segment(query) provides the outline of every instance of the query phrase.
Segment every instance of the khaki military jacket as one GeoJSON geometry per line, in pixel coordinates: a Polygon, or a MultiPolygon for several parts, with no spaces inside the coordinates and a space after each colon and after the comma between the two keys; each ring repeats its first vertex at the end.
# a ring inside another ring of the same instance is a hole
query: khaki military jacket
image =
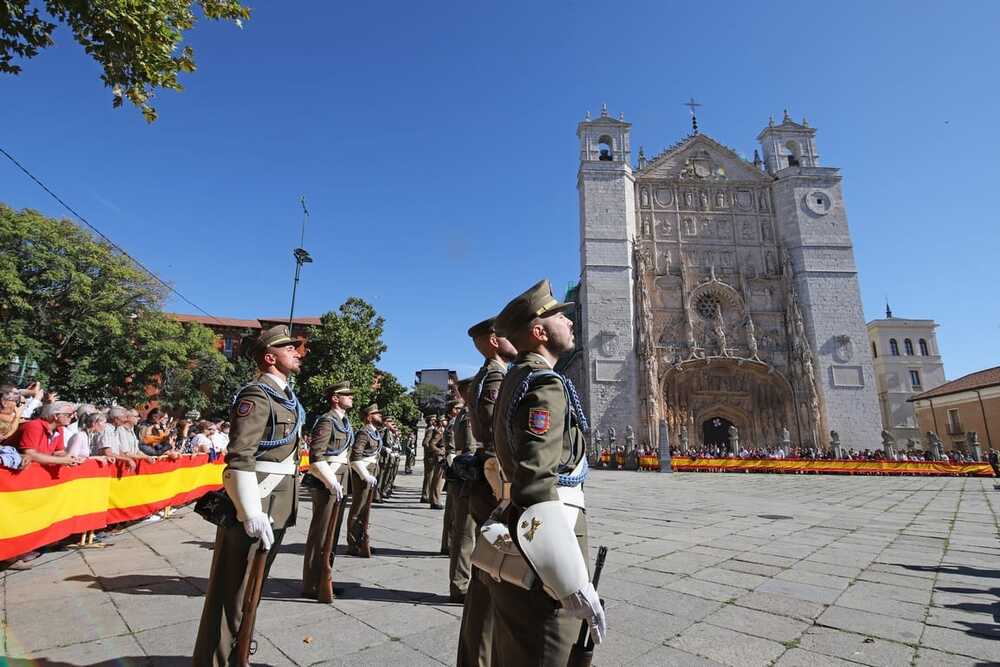
{"type": "Polygon", "coordinates": [[[444,438],[444,428],[439,426],[434,428],[431,435],[430,440],[427,446],[427,451],[431,460],[439,461],[445,458],[446,452],[443,442],[444,438]]]}
{"type": "MultiPolygon", "coordinates": [[[[254,383],[243,388],[236,397],[230,412],[230,439],[225,458],[228,469],[253,472],[255,459],[271,462],[281,462],[293,453],[297,455],[301,442],[300,434],[296,432],[286,445],[258,453],[258,446],[261,441],[281,440],[295,431],[301,430],[296,411],[291,410],[269,397],[259,385],[264,384],[279,394],[285,394],[270,375],[263,375],[254,383]]],[[[268,497],[262,499],[262,508],[271,518],[275,529],[287,528],[295,524],[299,474],[284,476],[268,497]]],[[[258,483],[267,476],[263,473],[257,473],[258,483]]]]}
{"type": "Polygon", "coordinates": [[[341,421],[332,410],[318,418],[311,433],[309,455],[311,461],[316,461],[333,457],[343,455],[350,443],[353,431],[348,418],[346,414],[341,421]]]}
{"type": "Polygon", "coordinates": [[[518,506],[524,508],[540,502],[558,500],[556,489],[557,475],[571,472],[585,454],[585,441],[583,432],[569,407],[563,382],[558,376],[550,375],[538,379],[527,391],[512,414],[510,408],[523,382],[533,370],[552,370],[545,359],[536,353],[523,353],[517,360],[502,382],[495,408],[493,426],[496,453],[507,481],[511,482],[511,500],[518,506]]]}
{"type": "Polygon", "coordinates": [[[469,413],[471,428],[475,438],[488,454],[494,451],[493,422],[494,409],[499,393],[500,386],[507,372],[507,366],[495,360],[488,360],[479,370],[473,380],[473,386],[478,389],[478,395],[472,397],[471,406],[469,413]]]}
{"type": "Polygon", "coordinates": [[[479,444],[474,437],[472,431],[467,407],[463,409],[454,421],[453,433],[454,451],[459,454],[473,453],[478,449],[479,444]]]}
{"type": "Polygon", "coordinates": [[[353,462],[372,457],[377,456],[382,447],[382,442],[377,433],[373,433],[367,426],[357,432],[351,453],[350,460],[353,462]]]}

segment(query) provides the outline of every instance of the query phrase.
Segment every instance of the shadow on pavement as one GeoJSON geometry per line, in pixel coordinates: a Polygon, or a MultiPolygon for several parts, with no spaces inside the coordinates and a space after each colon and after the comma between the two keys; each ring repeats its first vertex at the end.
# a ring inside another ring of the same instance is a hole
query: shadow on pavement
{"type": "MultiPolygon", "coordinates": [[[[45,658],[29,659],[11,658],[0,664],[13,667],[162,667],[189,667],[191,663],[191,658],[187,656],[148,655],[139,657],[126,657],[111,659],[85,665],[78,662],[71,663],[67,662],[50,660],[45,658]]],[[[270,663],[260,663],[254,662],[254,666],[270,667],[270,663]]]]}

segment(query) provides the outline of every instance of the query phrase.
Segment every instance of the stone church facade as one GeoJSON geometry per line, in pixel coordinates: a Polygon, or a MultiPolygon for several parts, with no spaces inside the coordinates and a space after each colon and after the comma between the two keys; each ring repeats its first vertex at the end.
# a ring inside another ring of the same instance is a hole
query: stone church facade
{"type": "Polygon", "coordinates": [[[757,137],[760,147],[752,162],[697,130],[656,157],[647,159],[640,149],[636,167],[631,161],[630,124],[605,112],[579,123],[580,162],[581,282],[578,290],[577,339],[580,349],[567,370],[581,389],[593,425],[604,433],[612,426],[619,435],[633,427],[636,444],[657,443],[664,422],[673,446],[724,445],[736,431],[743,447],[775,446],[787,437],[792,444],[826,449],[835,430],[842,448],[878,448],[881,425],[872,362],[860,298],[858,279],[837,168],[819,166],[814,129],[785,116],[780,125],[771,120],[757,137]]]}

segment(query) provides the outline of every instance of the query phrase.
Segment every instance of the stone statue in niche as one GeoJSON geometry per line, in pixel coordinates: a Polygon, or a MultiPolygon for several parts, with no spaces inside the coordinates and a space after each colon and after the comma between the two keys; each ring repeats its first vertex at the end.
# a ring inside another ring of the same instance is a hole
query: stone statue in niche
{"type": "Polygon", "coordinates": [[[643,188],[640,195],[641,201],[641,207],[645,208],[649,208],[649,194],[647,189],[643,188]]]}
{"type": "Polygon", "coordinates": [[[765,258],[765,270],[767,275],[774,275],[776,271],[775,260],[773,252],[767,251],[765,258]]]}
{"type": "Polygon", "coordinates": [[[645,237],[649,237],[651,234],[651,219],[647,214],[642,217],[642,235],[645,237]]]}
{"type": "Polygon", "coordinates": [[[700,228],[701,236],[706,237],[712,237],[713,235],[711,232],[711,222],[707,219],[703,219],[700,224],[700,228]]]}
{"type": "Polygon", "coordinates": [[[716,195],[716,208],[725,208],[725,194],[719,191],[716,195]]]}
{"type": "Polygon", "coordinates": [[[616,444],[616,432],[613,424],[612,426],[608,426],[607,431],[609,446],[613,451],[616,444]]]}
{"type": "Polygon", "coordinates": [[[787,451],[787,447],[791,445],[790,433],[786,426],[782,425],[781,434],[781,441],[787,451]]]}
{"type": "Polygon", "coordinates": [[[690,191],[685,191],[685,201],[686,207],[690,209],[693,204],[693,193],[690,191]]]}
{"type": "Polygon", "coordinates": [[[744,221],[742,225],[742,238],[745,240],[752,240],[754,237],[753,232],[752,225],[750,221],[744,221]]]}
{"type": "Polygon", "coordinates": [[[663,251],[662,257],[662,264],[661,262],[662,273],[666,275],[670,273],[672,261],[672,257],[671,250],[668,248],[663,251]]]}
{"type": "Polygon", "coordinates": [[[769,209],[767,200],[768,198],[766,192],[762,192],[759,194],[760,210],[766,213],[769,209]]]}
{"type": "Polygon", "coordinates": [[[635,438],[634,431],[631,425],[627,425],[626,428],[625,442],[626,444],[626,451],[631,452],[634,448],[635,438]]]}
{"type": "Polygon", "coordinates": [[[765,242],[772,242],[773,240],[770,223],[765,221],[761,223],[761,227],[762,237],[765,242]]]}
{"type": "Polygon", "coordinates": [[[690,218],[685,218],[683,221],[684,233],[688,236],[693,236],[696,232],[696,228],[692,219],[690,218]]]}
{"type": "Polygon", "coordinates": [[[748,316],[747,319],[747,340],[750,353],[752,359],[759,359],[759,355],[758,346],[755,333],[755,327],[752,318],[748,316]]]}
{"type": "Polygon", "coordinates": [[[682,452],[688,452],[688,447],[689,437],[688,430],[686,425],[681,427],[680,432],[679,438],[680,448],[682,452]]]}
{"type": "Polygon", "coordinates": [[[714,327],[714,333],[718,342],[720,355],[727,356],[727,343],[724,320],[720,304],[716,303],[716,307],[714,327]]]}
{"type": "Polygon", "coordinates": [[[708,195],[703,191],[699,193],[699,201],[701,210],[706,210],[708,207],[708,195]]]}

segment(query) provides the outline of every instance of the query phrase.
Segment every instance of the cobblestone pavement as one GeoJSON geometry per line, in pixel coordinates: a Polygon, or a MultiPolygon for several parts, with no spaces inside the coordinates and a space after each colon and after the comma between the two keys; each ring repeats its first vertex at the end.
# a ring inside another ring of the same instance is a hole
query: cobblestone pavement
{"type": "MultiPolygon", "coordinates": [[[[600,589],[608,604],[609,638],[597,651],[594,664],[671,665],[983,665],[1000,663],[1000,546],[997,541],[998,491],[985,479],[722,474],[660,474],[595,471],[587,485],[591,544],[612,548],[600,589]]],[[[3,618],[3,656],[33,658],[37,665],[188,665],[211,558],[212,528],[186,507],[170,520],[133,527],[104,550],[46,553],[29,572],[6,572],[0,590],[3,618]]],[[[299,598],[302,552],[311,505],[302,503],[298,527],[291,530],[278,557],[259,612],[257,665],[429,665],[453,663],[461,607],[447,602],[446,559],[438,554],[442,514],[417,503],[420,474],[401,476],[402,489],[373,513],[374,559],[337,557],[339,597],[329,606],[299,598]]]]}

